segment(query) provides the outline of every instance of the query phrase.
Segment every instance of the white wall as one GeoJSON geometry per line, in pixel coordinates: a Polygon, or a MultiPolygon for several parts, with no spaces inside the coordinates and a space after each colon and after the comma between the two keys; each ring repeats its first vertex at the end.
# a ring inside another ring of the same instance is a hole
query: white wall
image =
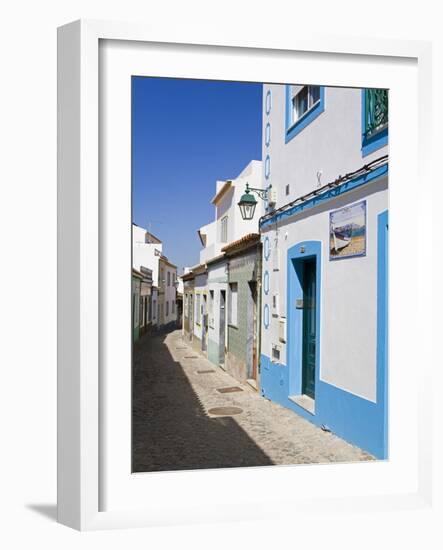
{"type": "Polygon", "coordinates": [[[133,242],[137,242],[144,243],[146,242],[145,238],[146,234],[146,230],[143,228],[133,223],[132,228],[133,242]]]}
{"type": "MultiPolygon", "coordinates": [[[[219,344],[220,322],[220,290],[227,290],[227,266],[226,262],[208,265],[208,277],[207,281],[208,299],[209,301],[209,292],[214,290],[214,299],[212,305],[212,314],[209,320],[209,339],[213,342],[219,344]]],[[[227,329],[225,332],[225,337],[227,337],[227,329]]],[[[227,308],[224,312],[227,313],[227,308]]]]}
{"type": "Polygon", "coordinates": [[[145,236],[146,230],[133,224],[132,226],[133,232],[133,267],[138,270],[143,266],[152,270],[153,274],[153,284],[158,286],[159,280],[159,259],[163,249],[162,243],[145,243],[145,236]]]}
{"type": "Polygon", "coordinates": [[[200,305],[203,305],[203,295],[207,295],[207,273],[203,273],[195,276],[194,297],[194,325],[193,329],[196,336],[200,339],[202,338],[202,326],[201,322],[202,320],[200,315],[200,324],[197,324],[197,305],[198,301],[197,299],[197,295],[200,294],[200,305]]]}
{"type": "MultiPolygon", "coordinates": [[[[269,147],[263,142],[262,152],[264,160],[269,154],[271,169],[269,180],[277,191],[277,208],[318,187],[317,173],[322,172],[320,180],[322,186],[349,172],[354,171],[370,161],[387,154],[388,147],[382,148],[362,158],[361,89],[325,87],[325,110],[289,142],[285,144],[285,85],[263,85],[263,137],[267,121],[271,127],[271,138],[269,147]],[[272,107],[269,116],[265,115],[265,100],[268,89],[272,92],[272,107]],[[284,194],[287,183],[290,187],[289,195],[284,194]]],[[[263,174],[263,188],[268,183],[263,174]]]]}
{"type": "MultiPolygon", "coordinates": [[[[262,165],[261,161],[251,160],[245,168],[232,182],[231,186],[219,201],[215,207],[215,221],[202,227],[200,231],[206,235],[206,246],[200,251],[200,263],[204,263],[209,259],[213,258],[219,255],[223,247],[249,233],[258,233],[258,220],[264,212],[264,203],[261,199],[257,198],[257,204],[255,214],[253,220],[243,220],[241,214],[238,203],[246,188],[246,182],[251,187],[262,189],[262,165]],[[221,242],[221,219],[226,216],[228,217],[227,236],[227,242],[221,242]]],[[[217,182],[215,190],[219,191],[221,187],[220,182],[217,182]]]]}
{"type": "Polygon", "coordinates": [[[177,276],[178,284],[177,288],[177,292],[182,294],[183,296],[184,292],[184,283],[181,277],[182,276],[177,276]]]}
{"type": "Polygon", "coordinates": [[[167,264],[163,264],[165,271],[164,294],[164,304],[165,324],[175,321],[177,317],[176,312],[176,304],[173,311],[172,305],[176,300],[176,289],[173,283],[173,275],[177,276],[176,275],[177,269],[167,264]],[[166,302],[168,302],[168,314],[166,314],[166,302]],[[168,274],[169,273],[170,284],[168,287],[168,274]]]}
{"type": "MultiPolygon", "coordinates": [[[[272,343],[281,346],[280,362],[287,363],[287,345],[279,342],[278,319],[272,316],[272,293],[279,292],[279,315],[287,318],[287,250],[303,240],[322,242],[321,265],[321,317],[320,340],[320,378],[329,383],[372,401],[376,399],[376,317],[377,295],[376,291],[377,273],[377,215],[388,208],[387,178],[379,182],[372,185],[373,193],[368,194],[368,190],[358,190],[328,203],[326,209],[318,207],[278,225],[278,230],[263,230],[262,241],[269,236],[271,247],[269,260],[263,259],[263,273],[268,270],[270,279],[270,292],[262,295],[263,305],[268,304],[270,311],[270,325],[268,329],[262,326],[262,353],[271,358],[272,343]],[[329,260],[329,211],[365,198],[367,202],[366,256],[332,261],[329,260]],[[277,239],[280,252],[279,271],[273,271],[273,251],[277,239]]],[[[291,336],[289,331],[286,336],[286,343],[291,336]]]]}
{"type": "Polygon", "coordinates": [[[158,325],[158,289],[153,287],[152,289],[151,302],[151,313],[152,311],[151,319],[152,325],[158,325]]]}
{"type": "MultiPolygon", "coordinates": [[[[270,261],[263,260],[263,273],[267,268],[270,278],[270,290],[268,295],[263,294],[263,305],[268,302],[270,310],[270,327],[262,332],[262,353],[270,357],[272,344],[280,345],[280,361],[286,364],[286,345],[278,341],[278,319],[272,316],[271,298],[273,293],[278,292],[280,315],[286,317],[287,249],[304,240],[322,241],[321,356],[320,377],[330,383],[371,400],[375,400],[376,382],[376,336],[375,332],[376,292],[377,214],[388,207],[387,191],[380,188],[380,184],[371,185],[371,189],[378,188],[377,192],[367,196],[367,256],[329,262],[329,211],[366,196],[367,190],[350,193],[346,197],[329,202],[326,208],[317,208],[279,223],[278,230],[265,230],[262,239],[267,235],[271,244],[270,261]],[[272,250],[277,244],[280,251],[280,269],[275,273],[272,268],[272,250]]],[[[270,157],[270,178],[266,179],[263,171],[263,187],[269,183],[277,190],[277,208],[345,174],[357,170],[370,161],[386,154],[388,147],[382,147],[366,157],[362,157],[362,94],[360,89],[326,87],[323,112],[289,141],[285,142],[285,119],[286,92],[284,85],[263,85],[263,137],[268,121],[271,127],[269,146],[263,141],[263,158],[270,157]],[[268,90],[272,91],[271,111],[267,116],[265,103],[268,90]],[[286,184],[291,188],[286,196],[286,184]]],[[[286,342],[292,336],[287,333],[286,342]]]]}
{"type": "Polygon", "coordinates": [[[241,214],[240,208],[238,206],[241,197],[245,192],[247,182],[250,187],[261,189],[265,187],[262,184],[262,162],[253,160],[246,167],[236,179],[234,187],[234,192],[230,209],[230,218],[234,220],[232,240],[234,241],[249,233],[258,233],[258,221],[265,211],[264,207],[265,202],[254,194],[257,202],[254,218],[251,220],[243,220],[241,214]]]}
{"type": "Polygon", "coordinates": [[[216,256],[220,252],[219,247],[217,249],[217,225],[216,221],[214,221],[200,228],[201,235],[205,235],[206,239],[206,245],[200,252],[200,263],[203,264],[208,260],[216,256]]]}

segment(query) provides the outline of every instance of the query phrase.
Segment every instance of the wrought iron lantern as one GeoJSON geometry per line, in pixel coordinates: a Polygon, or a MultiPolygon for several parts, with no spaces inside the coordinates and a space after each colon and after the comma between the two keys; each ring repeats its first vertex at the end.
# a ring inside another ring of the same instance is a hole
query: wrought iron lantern
{"type": "Polygon", "coordinates": [[[249,220],[253,219],[257,202],[256,198],[252,195],[248,184],[246,184],[246,188],[245,192],[238,203],[241,213],[243,220],[249,220]]]}
{"type": "Polygon", "coordinates": [[[254,216],[257,201],[254,196],[251,192],[256,193],[261,199],[266,201],[268,196],[268,189],[263,189],[251,188],[247,182],[245,192],[238,203],[241,213],[243,220],[252,220],[254,216]]]}

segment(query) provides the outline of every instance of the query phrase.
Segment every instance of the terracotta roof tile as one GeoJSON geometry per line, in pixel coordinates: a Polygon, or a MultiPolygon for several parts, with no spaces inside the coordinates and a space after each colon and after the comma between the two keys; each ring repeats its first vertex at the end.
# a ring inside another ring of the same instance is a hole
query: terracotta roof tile
{"type": "Polygon", "coordinates": [[[259,241],[260,237],[259,233],[250,233],[237,240],[230,243],[221,249],[223,253],[224,252],[229,252],[248,244],[254,244],[259,241]]]}

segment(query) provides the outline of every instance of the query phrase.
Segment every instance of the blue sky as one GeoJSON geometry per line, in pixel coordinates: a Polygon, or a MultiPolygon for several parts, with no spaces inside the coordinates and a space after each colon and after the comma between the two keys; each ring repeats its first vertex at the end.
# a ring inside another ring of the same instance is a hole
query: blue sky
{"type": "Polygon", "coordinates": [[[133,222],[150,230],[164,242],[164,254],[180,268],[198,263],[201,246],[196,229],[214,220],[214,206],[209,202],[215,193],[215,180],[234,179],[252,159],[261,160],[262,106],[262,85],[253,83],[158,78],[132,77],[132,152],[133,222]]]}

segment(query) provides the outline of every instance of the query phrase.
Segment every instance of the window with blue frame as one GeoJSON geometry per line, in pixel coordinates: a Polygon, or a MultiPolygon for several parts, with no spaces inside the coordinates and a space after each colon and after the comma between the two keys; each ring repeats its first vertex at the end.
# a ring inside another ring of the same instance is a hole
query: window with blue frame
{"type": "Polygon", "coordinates": [[[362,154],[365,156],[388,144],[388,90],[382,89],[362,89],[362,154]]]}
{"type": "Polygon", "coordinates": [[[286,85],[286,130],[285,141],[288,142],[299,133],[324,111],[324,87],[311,85],[296,86],[286,85]]]}

